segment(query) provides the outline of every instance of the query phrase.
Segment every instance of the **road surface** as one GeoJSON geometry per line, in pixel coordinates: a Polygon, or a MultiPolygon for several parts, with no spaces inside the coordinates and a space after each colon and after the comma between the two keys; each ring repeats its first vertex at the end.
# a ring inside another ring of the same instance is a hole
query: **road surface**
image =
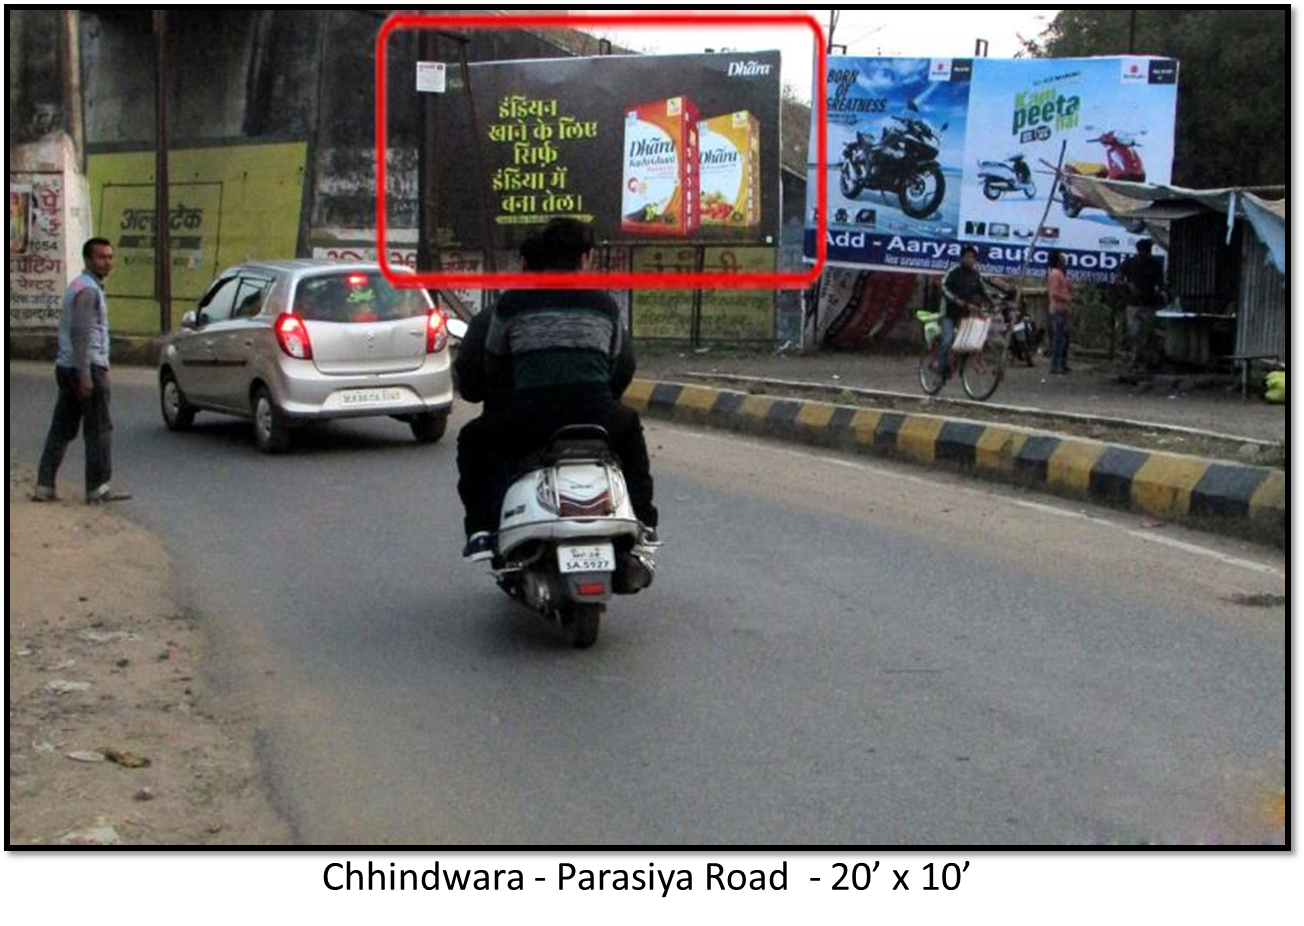
{"type": "MultiPolygon", "coordinates": [[[[481,569],[461,562],[453,441],[419,447],[396,421],[336,423],[283,457],[259,456],[244,425],[202,415],[195,433],[176,435],[163,430],[150,371],[115,370],[116,482],[138,496],[122,510],[163,536],[181,593],[205,620],[216,643],[210,673],[219,701],[257,716],[273,795],[302,843],[531,843],[1112,844],[1269,842],[1283,839],[1285,707],[1285,559],[1279,552],[927,471],[653,423],[648,426],[666,543],[655,587],[614,603],[595,649],[573,652],[560,633],[502,597],[481,569]]],[[[34,466],[53,399],[53,377],[45,365],[9,364],[10,458],[34,466]]],[[[80,492],[80,445],[73,446],[61,482],[65,496],[80,492]]]]}

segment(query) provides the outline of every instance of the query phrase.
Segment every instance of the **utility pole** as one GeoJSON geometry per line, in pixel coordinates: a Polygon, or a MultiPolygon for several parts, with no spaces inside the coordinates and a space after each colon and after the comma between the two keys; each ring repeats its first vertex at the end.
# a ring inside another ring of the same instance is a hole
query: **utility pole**
{"type": "MultiPolygon", "coordinates": [[[[437,148],[439,99],[442,94],[425,92],[423,106],[423,141],[419,153],[418,178],[419,183],[417,265],[421,272],[438,272],[442,267],[438,237],[438,175],[436,149],[437,148]]],[[[438,32],[424,29],[419,36],[420,60],[430,62],[437,61],[438,32]]]]}
{"type": "Polygon", "coordinates": [[[168,87],[167,9],[154,9],[153,14],[153,27],[155,35],[156,72],[155,77],[156,102],[155,215],[155,287],[159,305],[160,334],[171,331],[170,218],[168,164],[168,147],[169,141],[167,96],[168,87]]]}
{"type": "Polygon", "coordinates": [[[1138,9],[1130,9],[1129,14],[1128,49],[1128,54],[1134,54],[1136,46],[1136,34],[1138,13],[1138,9]]]}
{"type": "Polygon", "coordinates": [[[830,9],[829,25],[827,41],[827,52],[832,54],[835,48],[834,37],[840,14],[838,9],[830,9]]]}
{"type": "Polygon", "coordinates": [[[63,9],[61,13],[61,66],[62,102],[66,129],[72,141],[79,172],[84,173],[86,167],[79,39],[80,12],[75,9],[63,9]]]}

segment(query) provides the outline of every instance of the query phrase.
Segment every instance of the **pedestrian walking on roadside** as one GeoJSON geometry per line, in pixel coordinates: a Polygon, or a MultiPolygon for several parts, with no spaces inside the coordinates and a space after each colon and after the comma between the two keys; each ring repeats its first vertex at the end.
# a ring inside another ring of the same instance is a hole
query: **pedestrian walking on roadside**
{"type": "Polygon", "coordinates": [[[1161,259],[1153,255],[1153,242],[1149,239],[1141,239],[1136,246],[1136,254],[1125,260],[1120,269],[1120,275],[1128,290],[1127,320],[1132,366],[1136,369],[1151,366],[1159,360],[1154,343],[1156,329],[1155,314],[1164,302],[1164,266],[1161,259]]]}
{"type": "Polygon", "coordinates": [[[1067,362],[1070,336],[1069,314],[1072,298],[1072,288],[1066,275],[1064,255],[1056,250],[1050,256],[1050,267],[1048,275],[1048,317],[1050,328],[1052,353],[1050,374],[1061,375],[1070,372],[1067,362]]]}
{"type": "Polygon", "coordinates": [[[82,250],[85,268],[65,290],[60,316],[55,374],[59,393],[40,463],[33,501],[49,501],[56,498],[56,476],[68,446],[81,430],[85,447],[85,500],[89,504],[126,500],[132,497],[111,487],[111,431],[109,377],[109,327],[108,306],[103,284],[113,269],[114,253],[110,240],[97,237],[86,240],[82,250]]]}

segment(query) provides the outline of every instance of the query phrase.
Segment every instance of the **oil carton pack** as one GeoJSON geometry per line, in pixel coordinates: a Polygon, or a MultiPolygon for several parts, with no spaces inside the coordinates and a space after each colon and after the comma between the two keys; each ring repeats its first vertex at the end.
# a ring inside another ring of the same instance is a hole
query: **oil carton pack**
{"type": "Polygon", "coordinates": [[[700,114],[690,98],[678,96],[632,107],[627,111],[625,125],[621,232],[637,236],[650,235],[688,236],[700,227],[698,123],[700,114]]]}
{"type": "Polygon", "coordinates": [[[705,119],[699,123],[701,224],[705,226],[750,227],[760,223],[760,153],[759,120],[748,111],[740,111],[705,119]]]}

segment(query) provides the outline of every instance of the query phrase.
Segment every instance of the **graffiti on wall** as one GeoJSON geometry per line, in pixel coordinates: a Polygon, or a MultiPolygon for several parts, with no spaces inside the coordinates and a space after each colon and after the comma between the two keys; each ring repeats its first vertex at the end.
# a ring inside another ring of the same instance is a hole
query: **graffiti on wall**
{"type": "Polygon", "coordinates": [[[9,324],[18,327],[47,327],[58,324],[63,290],[67,282],[63,253],[64,229],[64,186],[61,174],[14,173],[10,175],[9,198],[10,235],[9,248],[9,324]]]}

